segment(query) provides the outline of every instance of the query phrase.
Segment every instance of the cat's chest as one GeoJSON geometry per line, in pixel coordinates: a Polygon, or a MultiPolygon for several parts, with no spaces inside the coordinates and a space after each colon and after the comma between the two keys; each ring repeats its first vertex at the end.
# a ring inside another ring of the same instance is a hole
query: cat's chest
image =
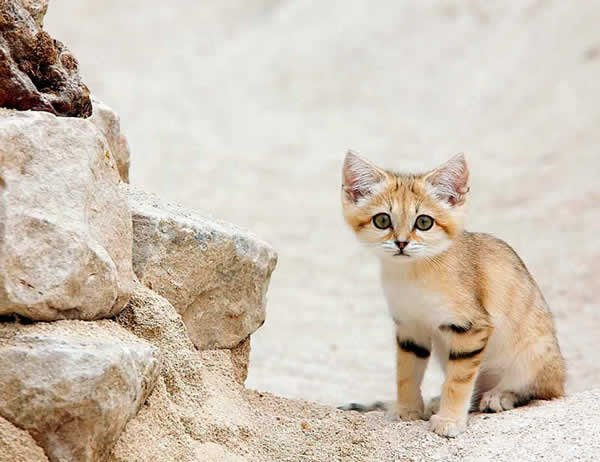
{"type": "Polygon", "coordinates": [[[406,281],[399,277],[395,278],[384,277],[382,281],[384,294],[387,300],[389,311],[395,322],[408,323],[414,322],[432,327],[436,327],[443,324],[451,323],[454,318],[448,298],[424,284],[414,281],[406,281]]]}

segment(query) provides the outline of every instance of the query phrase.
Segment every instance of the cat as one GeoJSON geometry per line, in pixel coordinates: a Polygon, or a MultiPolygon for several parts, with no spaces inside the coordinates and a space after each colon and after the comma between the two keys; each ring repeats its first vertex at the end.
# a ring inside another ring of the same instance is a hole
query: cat
{"type": "MultiPolygon", "coordinates": [[[[345,157],[342,175],[342,199],[344,218],[360,240],[380,259],[383,290],[395,325],[397,358],[397,402],[388,412],[393,418],[405,420],[429,419],[430,430],[442,436],[455,437],[466,429],[469,410],[496,412],[508,410],[534,399],[553,399],[564,395],[565,363],[560,351],[551,314],[540,290],[521,259],[508,244],[488,234],[467,232],[464,228],[465,206],[469,190],[469,172],[464,155],[458,154],[438,168],[423,174],[403,174],[381,169],[351,151],[345,157]],[[441,395],[425,409],[420,387],[432,348],[446,375],[441,395]]],[[[384,406],[379,402],[372,406],[351,405],[345,409],[370,410],[384,406]]]]}

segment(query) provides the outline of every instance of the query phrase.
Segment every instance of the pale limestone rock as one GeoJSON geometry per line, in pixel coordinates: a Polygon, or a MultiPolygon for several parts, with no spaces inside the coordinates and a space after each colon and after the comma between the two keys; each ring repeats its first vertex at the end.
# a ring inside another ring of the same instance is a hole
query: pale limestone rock
{"type": "Polygon", "coordinates": [[[222,348],[233,348],[264,323],[265,315],[266,294],[271,273],[275,267],[277,258],[275,251],[262,241],[230,224],[206,218],[177,206],[163,202],[154,196],[130,187],[128,191],[129,203],[132,214],[134,239],[133,252],[133,268],[142,283],[166,298],[182,316],[191,339],[199,349],[222,348]]]}
{"type": "Polygon", "coordinates": [[[129,300],[134,277],[131,262],[132,228],[126,198],[119,186],[120,181],[115,160],[104,137],[92,123],[84,119],[59,117],[43,112],[22,112],[0,108],[0,315],[15,313],[37,320],[76,319],[94,319],[116,315],[129,300]]]}
{"type": "Polygon", "coordinates": [[[102,461],[106,459],[126,424],[137,412],[152,389],[160,370],[159,350],[148,343],[139,339],[112,321],[85,322],[81,321],[60,321],[53,323],[37,323],[25,326],[14,323],[0,323],[0,415],[18,427],[27,431],[44,451],[50,462],[75,462],[102,461]]]}
{"type": "Polygon", "coordinates": [[[0,462],[48,462],[48,458],[45,456],[44,452],[27,432],[15,426],[5,419],[0,416],[0,462]]]}
{"type": "Polygon", "coordinates": [[[92,97],[92,104],[93,110],[92,115],[89,120],[104,134],[109,145],[111,151],[116,161],[118,170],[121,178],[124,182],[129,183],[130,153],[128,142],[125,137],[121,132],[119,116],[109,107],[94,97],[92,97]]]}

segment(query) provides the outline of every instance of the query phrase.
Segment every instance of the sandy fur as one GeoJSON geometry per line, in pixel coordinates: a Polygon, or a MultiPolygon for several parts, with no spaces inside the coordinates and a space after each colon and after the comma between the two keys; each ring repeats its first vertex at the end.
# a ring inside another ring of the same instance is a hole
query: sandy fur
{"type": "Polygon", "coordinates": [[[342,199],[345,219],[359,237],[381,260],[383,290],[397,328],[397,399],[396,412],[400,418],[409,419],[426,415],[419,387],[428,360],[422,352],[433,350],[446,374],[437,414],[431,417],[432,430],[444,436],[455,436],[466,428],[467,414],[471,406],[482,410],[499,412],[534,399],[551,399],[564,395],[565,367],[556,338],[552,317],[542,294],[522,261],[508,244],[490,235],[464,231],[463,224],[469,174],[464,156],[456,156],[438,169],[420,175],[402,174],[382,170],[350,152],[344,166],[342,199]],[[388,229],[378,230],[370,220],[376,213],[389,213],[394,224],[388,229]],[[419,231],[414,224],[417,216],[423,214],[433,217],[436,224],[428,231],[419,231]],[[407,242],[404,255],[398,255],[397,241],[407,242]],[[364,181],[369,177],[373,184],[364,181]]]}

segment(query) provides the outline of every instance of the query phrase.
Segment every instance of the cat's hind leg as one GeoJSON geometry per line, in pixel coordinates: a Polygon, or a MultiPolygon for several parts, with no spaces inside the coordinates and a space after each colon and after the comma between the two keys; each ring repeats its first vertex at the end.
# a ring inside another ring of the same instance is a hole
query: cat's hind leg
{"type": "Polygon", "coordinates": [[[524,351],[520,355],[502,375],[498,383],[492,388],[482,393],[479,405],[479,410],[485,412],[500,412],[524,405],[533,399],[553,399],[564,395],[564,380],[565,372],[563,359],[554,340],[549,338],[539,340],[524,351]]]}
{"type": "Polygon", "coordinates": [[[491,390],[482,395],[479,408],[481,412],[501,412],[506,410],[510,410],[516,407],[527,403],[530,399],[528,396],[509,391],[491,390]]]}

